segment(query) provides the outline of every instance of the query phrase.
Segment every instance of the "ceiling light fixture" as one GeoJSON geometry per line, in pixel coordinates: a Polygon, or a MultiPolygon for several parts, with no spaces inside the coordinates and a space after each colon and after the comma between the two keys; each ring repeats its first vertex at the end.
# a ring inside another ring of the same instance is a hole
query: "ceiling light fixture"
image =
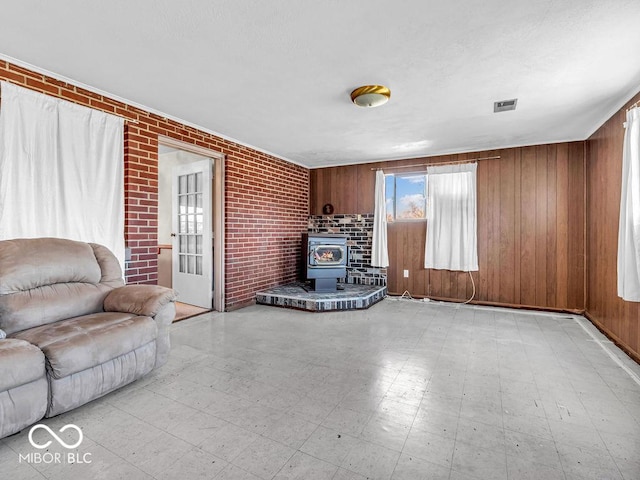
{"type": "Polygon", "coordinates": [[[387,87],[379,85],[365,85],[357,88],[351,92],[351,99],[356,106],[365,107],[376,107],[384,104],[390,99],[390,91],[387,87]]]}

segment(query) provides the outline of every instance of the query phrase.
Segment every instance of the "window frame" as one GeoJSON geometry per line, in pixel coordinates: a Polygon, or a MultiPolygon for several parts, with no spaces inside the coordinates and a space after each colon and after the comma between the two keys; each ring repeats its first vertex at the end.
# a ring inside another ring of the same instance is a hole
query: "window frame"
{"type": "Polygon", "coordinates": [[[427,172],[413,172],[409,173],[393,173],[385,174],[385,187],[387,186],[388,177],[393,177],[393,193],[392,200],[393,210],[391,220],[389,217],[389,213],[387,209],[387,202],[389,198],[389,195],[385,188],[385,214],[387,223],[406,222],[423,222],[427,220],[428,192],[428,177],[427,172]],[[397,197],[397,178],[410,178],[413,177],[424,177],[424,186],[423,193],[424,199],[423,208],[424,216],[419,218],[403,217],[398,218],[397,213],[398,198],[397,197]]]}

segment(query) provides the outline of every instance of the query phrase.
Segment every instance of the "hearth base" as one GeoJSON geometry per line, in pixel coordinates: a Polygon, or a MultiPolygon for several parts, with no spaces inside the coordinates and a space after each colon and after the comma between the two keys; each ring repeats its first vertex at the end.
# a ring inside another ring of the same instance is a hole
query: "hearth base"
{"type": "Polygon", "coordinates": [[[330,292],[306,291],[304,282],[296,282],[291,284],[275,287],[256,293],[256,303],[260,304],[318,312],[323,311],[333,311],[365,309],[382,300],[387,295],[387,286],[382,286],[351,284],[343,284],[345,289],[330,292]]]}

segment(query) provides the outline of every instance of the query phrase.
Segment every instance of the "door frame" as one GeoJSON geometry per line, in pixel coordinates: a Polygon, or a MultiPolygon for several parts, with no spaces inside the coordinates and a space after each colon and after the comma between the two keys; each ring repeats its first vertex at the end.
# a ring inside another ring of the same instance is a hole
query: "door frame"
{"type": "Polygon", "coordinates": [[[214,181],[212,223],[213,235],[213,309],[217,311],[225,311],[225,219],[224,202],[225,194],[224,189],[225,155],[219,152],[181,141],[169,137],[158,135],[158,141],[159,145],[170,147],[204,156],[213,159],[213,171],[214,181]]]}

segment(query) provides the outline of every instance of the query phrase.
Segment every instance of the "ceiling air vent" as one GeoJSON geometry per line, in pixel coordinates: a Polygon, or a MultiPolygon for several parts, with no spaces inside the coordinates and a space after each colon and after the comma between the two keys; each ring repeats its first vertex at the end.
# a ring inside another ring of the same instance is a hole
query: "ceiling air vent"
{"type": "Polygon", "coordinates": [[[515,110],[517,102],[517,99],[512,99],[508,100],[498,101],[494,102],[494,113],[508,111],[515,110]]]}

